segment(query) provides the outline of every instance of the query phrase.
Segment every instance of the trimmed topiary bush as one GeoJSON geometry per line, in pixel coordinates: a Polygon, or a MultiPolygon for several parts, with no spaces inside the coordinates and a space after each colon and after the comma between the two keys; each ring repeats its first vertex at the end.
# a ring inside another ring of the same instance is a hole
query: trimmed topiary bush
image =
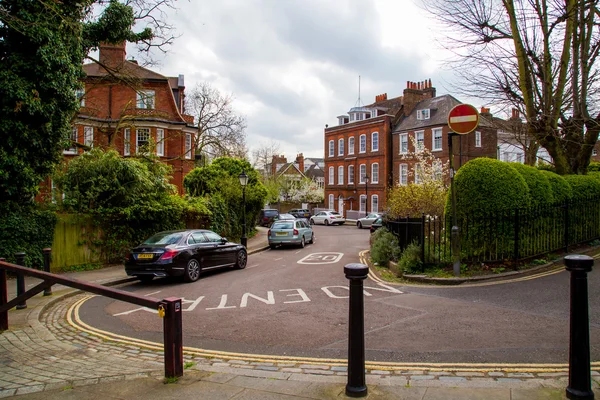
{"type": "Polygon", "coordinates": [[[567,181],[571,188],[572,192],[572,200],[584,200],[597,197],[600,197],[600,179],[594,176],[596,174],[592,174],[588,175],[564,175],[563,178],[567,181]]]}
{"type": "MultiPolygon", "coordinates": [[[[529,207],[531,203],[528,186],[524,179],[511,164],[490,158],[478,158],[468,162],[460,168],[455,177],[456,202],[457,206],[457,217],[460,219],[467,216],[494,214],[498,212],[512,210],[518,207],[523,208],[529,207]]],[[[445,213],[451,216],[451,191],[447,198],[445,213]]]]}
{"type": "Polygon", "coordinates": [[[531,200],[531,207],[535,208],[547,206],[554,203],[554,198],[551,185],[548,178],[539,170],[531,166],[519,163],[511,163],[511,166],[516,169],[519,174],[523,177],[528,187],[531,200]]]}
{"type": "MultiPolygon", "coordinates": [[[[461,249],[476,257],[486,257],[490,254],[510,254],[514,245],[514,214],[516,209],[530,208],[531,202],[529,189],[525,180],[511,164],[490,158],[478,158],[468,162],[460,168],[455,177],[457,212],[457,221],[461,234],[461,249]]],[[[452,223],[451,202],[450,192],[446,204],[446,226],[450,227],[452,223]]],[[[446,229],[446,240],[450,240],[450,229],[446,229]]]]}
{"type": "Polygon", "coordinates": [[[572,198],[572,191],[571,187],[564,177],[553,172],[545,170],[541,170],[540,172],[547,177],[551,187],[554,200],[555,204],[562,204],[566,202],[572,198]]]}
{"type": "Polygon", "coordinates": [[[590,162],[589,166],[588,167],[588,172],[600,172],[600,162],[590,162]]]}

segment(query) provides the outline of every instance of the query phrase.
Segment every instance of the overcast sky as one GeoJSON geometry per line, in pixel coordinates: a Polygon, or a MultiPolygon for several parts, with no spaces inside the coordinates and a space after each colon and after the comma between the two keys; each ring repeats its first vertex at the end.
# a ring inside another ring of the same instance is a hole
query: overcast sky
{"type": "Polygon", "coordinates": [[[207,81],[223,93],[233,95],[235,110],[247,118],[247,143],[250,150],[273,141],[279,143],[281,151],[291,162],[299,152],[306,157],[323,157],[325,124],[337,126],[337,116],[345,113],[358,102],[360,77],[360,100],[363,105],[372,103],[378,94],[387,93],[389,98],[401,95],[407,81],[431,80],[439,95],[447,93],[452,74],[439,66],[443,57],[435,40],[429,17],[417,5],[415,0],[191,0],[176,2],[177,10],[170,13],[169,22],[176,26],[179,37],[166,55],[158,57],[161,65],[151,68],[166,76],[185,75],[186,90],[191,90],[198,82],[207,81]]]}

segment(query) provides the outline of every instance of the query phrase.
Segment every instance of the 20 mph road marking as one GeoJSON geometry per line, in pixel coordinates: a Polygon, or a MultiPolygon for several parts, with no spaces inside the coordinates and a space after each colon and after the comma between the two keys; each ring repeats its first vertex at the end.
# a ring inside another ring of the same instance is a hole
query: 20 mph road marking
{"type": "Polygon", "coordinates": [[[330,264],[337,263],[342,257],[344,253],[330,252],[320,252],[318,253],[313,253],[308,255],[297,262],[299,264],[319,264],[317,265],[326,264],[330,264]]]}

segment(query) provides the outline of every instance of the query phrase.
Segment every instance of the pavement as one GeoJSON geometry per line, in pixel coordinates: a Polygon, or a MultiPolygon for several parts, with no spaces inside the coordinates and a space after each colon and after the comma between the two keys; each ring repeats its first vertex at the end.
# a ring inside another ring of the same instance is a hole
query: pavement
{"type": "MultiPolygon", "coordinates": [[[[165,380],[162,345],[99,331],[77,319],[76,307],[88,294],[56,284],[51,296],[37,295],[27,301],[27,309],[9,311],[9,330],[0,333],[0,398],[15,397],[19,399],[167,399],[234,399],[238,400],[299,399],[344,399],[347,381],[347,360],[335,360],[218,352],[208,350],[184,348],[184,376],[175,380],[165,380]]],[[[438,399],[484,400],[563,399],[568,382],[568,366],[554,364],[496,365],[378,363],[367,361],[366,366],[367,399],[433,400],[438,399]]],[[[98,270],[63,274],[78,280],[113,286],[129,281],[122,266],[113,266],[98,270]]],[[[258,228],[258,234],[248,240],[249,255],[267,249],[266,228],[258,228]]],[[[593,390],[596,396],[600,393],[600,363],[593,363],[591,372],[593,390]]],[[[16,280],[9,280],[9,301],[16,295],[16,280]]],[[[27,287],[36,284],[35,280],[27,279],[27,287]]]]}

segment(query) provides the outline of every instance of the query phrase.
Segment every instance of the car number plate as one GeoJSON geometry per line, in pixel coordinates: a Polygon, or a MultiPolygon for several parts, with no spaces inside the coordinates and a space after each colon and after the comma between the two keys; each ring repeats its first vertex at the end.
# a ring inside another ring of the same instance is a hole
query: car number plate
{"type": "Polygon", "coordinates": [[[152,259],[154,255],[150,253],[151,254],[138,254],[137,258],[140,259],[152,259]]]}
{"type": "Polygon", "coordinates": [[[288,235],[287,232],[276,232],[276,236],[286,236],[288,235]]]}

